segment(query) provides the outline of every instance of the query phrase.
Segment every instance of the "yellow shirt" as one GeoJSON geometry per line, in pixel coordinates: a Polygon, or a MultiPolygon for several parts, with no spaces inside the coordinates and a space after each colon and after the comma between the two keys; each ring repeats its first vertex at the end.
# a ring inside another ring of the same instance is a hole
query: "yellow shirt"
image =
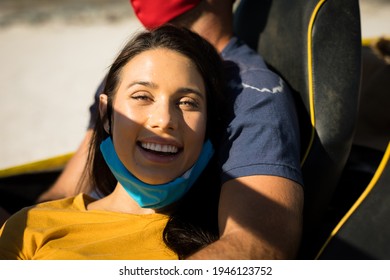
{"type": "Polygon", "coordinates": [[[106,260],[113,259],[178,259],[177,255],[166,246],[162,239],[162,233],[168,220],[168,216],[160,214],[139,215],[93,210],[87,210],[86,206],[94,200],[86,195],[81,194],[76,197],[44,203],[23,209],[14,215],[5,223],[0,231],[0,259],[53,259],[57,260],[100,259],[106,260]]]}

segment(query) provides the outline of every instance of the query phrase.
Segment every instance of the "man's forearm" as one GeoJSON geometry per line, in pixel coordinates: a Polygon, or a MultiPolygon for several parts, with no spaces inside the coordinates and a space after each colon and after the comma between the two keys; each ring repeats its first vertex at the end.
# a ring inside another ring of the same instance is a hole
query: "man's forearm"
{"type": "Polygon", "coordinates": [[[302,187],[290,180],[273,176],[251,176],[231,180],[222,187],[219,215],[219,223],[221,238],[193,255],[190,259],[288,259],[295,258],[299,247],[302,224],[303,194],[302,187]]]}
{"type": "Polygon", "coordinates": [[[52,200],[59,199],[76,195],[79,192],[86,192],[90,191],[90,186],[84,184],[82,189],[78,189],[79,185],[78,184],[84,170],[86,163],[88,155],[89,144],[93,133],[92,129],[88,129],[86,133],[83,140],[78,149],[70,160],[67,164],[65,168],[57,179],[55,183],[45,192],[38,197],[37,203],[52,200]]]}
{"type": "Polygon", "coordinates": [[[282,254],[276,254],[274,248],[261,241],[257,238],[248,236],[244,233],[238,233],[221,237],[220,239],[204,248],[199,251],[187,259],[192,260],[198,260],[202,259],[217,260],[237,260],[260,259],[286,259],[280,255],[282,254]]]}

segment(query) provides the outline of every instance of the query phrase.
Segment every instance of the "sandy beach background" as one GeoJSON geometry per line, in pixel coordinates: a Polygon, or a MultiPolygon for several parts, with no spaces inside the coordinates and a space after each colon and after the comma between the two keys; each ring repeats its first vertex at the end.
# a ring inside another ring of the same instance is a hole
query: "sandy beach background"
{"type": "MultiPolygon", "coordinates": [[[[136,31],[142,29],[127,0],[68,0],[64,1],[46,0],[31,1],[25,0],[0,0],[0,169],[30,162],[75,151],[83,136],[89,120],[88,108],[93,100],[93,95],[113,59],[129,36],[136,31]]],[[[364,38],[390,35],[390,0],[360,0],[362,25],[362,34],[364,38]]]]}

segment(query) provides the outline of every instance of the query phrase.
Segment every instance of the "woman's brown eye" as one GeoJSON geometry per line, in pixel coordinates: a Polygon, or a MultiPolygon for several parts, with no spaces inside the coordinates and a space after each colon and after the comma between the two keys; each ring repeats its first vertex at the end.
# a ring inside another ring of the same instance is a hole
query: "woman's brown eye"
{"type": "Polygon", "coordinates": [[[131,99],[141,101],[152,101],[152,99],[149,95],[143,94],[136,94],[134,95],[133,96],[132,94],[131,99]]]}
{"type": "Polygon", "coordinates": [[[179,106],[184,109],[191,110],[197,109],[199,108],[199,104],[194,100],[190,99],[183,99],[184,100],[180,100],[178,103],[179,106]]]}

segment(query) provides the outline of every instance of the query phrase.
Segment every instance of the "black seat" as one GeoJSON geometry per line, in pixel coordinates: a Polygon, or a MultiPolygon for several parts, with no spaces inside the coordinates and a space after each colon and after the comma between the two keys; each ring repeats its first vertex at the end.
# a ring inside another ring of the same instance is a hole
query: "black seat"
{"type": "Polygon", "coordinates": [[[303,249],[302,258],[312,258],[321,243],[314,235],[321,234],[320,229],[329,204],[340,177],[349,154],[356,125],[361,71],[361,37],[359,5],[358,0],[242,0],[235,12],[235,33],[262,55],[271,68],[282,76],[290,86],[296,98],[301,128],[302,156],[302,170],[304,178],[305,200],[303,249]]]}
{"type": "Polygon", "coordinates": [[[390,243],[388,239],[390,235],[390,209],[389,205],[390,197],[390,141],[388,146],[378,167],[370,182],[360,196],[346,213],[331,233],[316,257],[318,259],[333,259],[356,260],[381,259],[386,260],[390,259],[390,243]]]}

